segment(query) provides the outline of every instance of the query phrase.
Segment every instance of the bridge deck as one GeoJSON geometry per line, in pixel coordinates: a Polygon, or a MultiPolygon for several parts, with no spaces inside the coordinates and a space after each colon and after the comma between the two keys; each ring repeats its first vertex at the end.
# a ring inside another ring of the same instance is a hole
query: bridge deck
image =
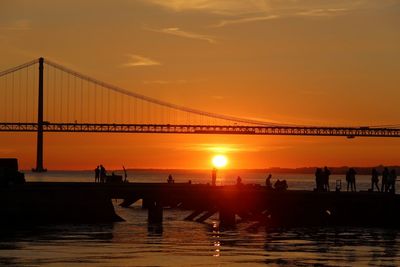
{"type": "MultiPolygon", "coordinates": [[[[353,138],[354,137],[400,137],[400,129],[394,128],[380,128],[358,127],[312,127],[306,126],[302,127],[284,126],[259,126],[237,125],[185,125],[163,124],[117,124],[113,123],[108,124],[100,123],[47,123],[42,124],[44,132],[85,132],[130,133],[146,133],[191,134],[219,134],[242,135],[292,135],[315,136],[341,136],[353,138]]],[[[9,132],[34,132],[38,131],[38,123],[12,123],[0,122],[0,131],[9,132]]]]}

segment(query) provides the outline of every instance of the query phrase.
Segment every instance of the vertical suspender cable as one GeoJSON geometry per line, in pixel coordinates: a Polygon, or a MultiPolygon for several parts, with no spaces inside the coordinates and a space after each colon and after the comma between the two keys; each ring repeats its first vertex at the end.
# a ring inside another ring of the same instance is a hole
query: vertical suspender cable
{"type": "Polygon", "coordinates": [[[22,76],[21,78],[22,72],[23,71],[19,71],[18,74],[18,84],[17,89],[18,87],[17,94],[17,99],[19,99],[18,104],[18,117],[17,121],[20,122],[21,122],[21,110],[23,105],[22,102],[21,86],[21,82],[22,76]]]}
{"type": "Polygon", "coordinates": [[[97,100],[98,102],[97,97],[97,84],[94,84],[94,122],[97,123],[97,100]]]}
{"type": "Polygon", "coordinates": [[[76,79],[77,79],[75,75],[74,77],[74,81],[73,98],[73,121],[76,122],[77,120],[76,108],[77,102],[77,91],[76,86],[77,88],[76,79]]]}
{"type": "Polygon", "coordinates": [[[63,119],[63,78],[64,74],[61,70],[60,74],[61,72],[60,79],[60,91],[59,89],[60,93],[60,122],[61,122],[65,121],[63,119]]]}
{"type": "Polygon", "coordinates": [[[46,108],[45,120],[49,121],[49,102],[50,104],[49,95],[49,76],[49,65],[46,65],[45,72],[46,70],[46,82],[44,86],[44,92],[45,102],[44,104],[46,108]]]}
{"type": "Polygon", "coordinates": [[[54,73],[53,82],[53,86],[52,90],[53,96],[53,114],[52,116],[54,121],[56,121],[56,76],[57,78],[56,72],[56,68],[53,67],[53,75],[54,73]]]}
{"type": "Polygon", "coordinates": [[[82,123],[84,122],[83,115],[83,96],[84,98],[83,89],[83,81],[81,78],[80,89],[81,93],[80,110],[80,122],[82,123]]]}
{"type": "Polygon", "coordinates": [[[10,101],[11,107],[11,121],[15,120],[14,119],[14,114],[13,109],[15,105],[14,100],[14,72],[12,72],[11,93],[11,103],[10,101]]]}
{"type": "Polygon", "coordinates": [[[107,101],[107,123],[111,122],[110,121],[110,91],[111,90],[107,89],[107,96],[108,94],[107,101]]]}
{"type": "Polygon", "coordinates": [[[70,97],[70,76],[71,75],[67,74],[67,92],[66,109],[66,122],[70,122],[70,117],[69,119],[70,114],[69,113],[70,97]]]}

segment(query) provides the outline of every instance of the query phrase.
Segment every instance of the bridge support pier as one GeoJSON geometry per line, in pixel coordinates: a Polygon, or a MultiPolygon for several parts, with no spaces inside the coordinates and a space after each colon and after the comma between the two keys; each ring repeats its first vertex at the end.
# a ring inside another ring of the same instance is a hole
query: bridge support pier
{"type": "Polygon", "coordinates": [[[37,134],[37,149],[36,168],[33,168],[32,171],[37,172],[45,172],[48,170],[43,167],[43,74],[44,60],[43,58],[39,58],[39,72],[38,99],[38,113],[37,134]]]}
{"type": "Polygon", "coordinates": [[[152,223],[150,224],[157,223],[162,223],[163,219],[163,208],[162,204],[158,201],[152,200],[153,201],[148,201],[148,206],[147,204],[148,212],[148,223],[152,223]]]}

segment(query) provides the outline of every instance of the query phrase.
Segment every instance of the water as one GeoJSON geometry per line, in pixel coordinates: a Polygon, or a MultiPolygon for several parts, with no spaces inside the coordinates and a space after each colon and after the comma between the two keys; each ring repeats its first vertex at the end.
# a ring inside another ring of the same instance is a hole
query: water
{"type": "MultiPolygon", "coordinates": [[[[147,211],[136,205],[127,209],[121,208],[115,203],[116,212],[127,221],[111,224],[83,225],[66,225],[31,227],[16,230],[4,229],[0,230],[0,265],[19,266],[172,266],[329,266],[400,266],[399,252],[399,231],[387,229],[353,228],[300,228],[267,230],[262,227],[251,227],[252,223],[237,224],[236,228],[221,231],[218,227],[217,215],[212,217],[203,224],[182,220],[189,212],[171,209],[164,210],[164,225],[147,225],[147,211]]],[[[176,182],[187,182],[189,178],[194,183],[207,183],[210,174],[206,171],[132,171],[128,173],[130,181],[145,182],[164,182],[171,172],[176,182]]],[[[51,172],[44,174],[27,174],[27,181],[93,181],[93,172],[51,172]]],[[[265,173],[253,171],[226,171],[221,173],[219,183],[224,184],[233,184],[238,173],[245,183],[264,183],[265,173]]],[[[287,174],[277,174],[273,177],[287,179],[290,189],[311,189],[314,185],[313,175],[287,174]]],[[[366,190],[369,186],[370,176],[357,176],[357,185],[359,190],[366,190]]],[[[342,176],[331,176],[331,188],[337,178],[344,180],[342,176]]]]}

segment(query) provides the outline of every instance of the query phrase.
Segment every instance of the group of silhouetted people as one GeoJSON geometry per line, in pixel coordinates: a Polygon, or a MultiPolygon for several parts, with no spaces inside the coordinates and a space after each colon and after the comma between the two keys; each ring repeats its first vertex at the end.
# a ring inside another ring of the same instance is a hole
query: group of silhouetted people
{"type": "Polygon", "coordinates": [[[174,184],[175,182],[171,174],[169,174],[167,181],[168,184],[174,184]]]}
{"type": "Polygon", "coordinates": [[[317,168],[315,173],[316,185],[316,190],[320,192],[326,191],[330,191],[329,183],[329,179],[331,174],[330,170],[325,166],[322,170],[322,168],[317,168]]]}
{"type": "Polygon", "coordinates": [[[277,179],[273,186],[271,180],[272,176],[273,175],[269,174],[266,179],[265,182],[266,189],[270,190],[274,189],[279,191],[283,191],[288,189],[288,185],[286,180],[281,180],[277,179]]]}
{"type": "Polygon", "coordinates": [[[95,182],[98,183],[105,183],[106,181],[106,170],[103,165],[100,165],[95,168],[95,182]]]}
{"type": "MultiPolygon", "coordinates": [[[[371,187],[368,191],[374,191],[375,188],[379,192],[388,192],[395,193],[395,187],[397,176],[396,170],[392,168],[391,172],[386,166],[381,174],[374,168],[372,169],[371,176],[371,187]],[[379,176],[382,176],[381,187],[379,187],[379,176]]],[[[325,191],[329,191],[329,177],[331,173],[327,167],[324,167],[324,169],[320,168],[317,168],[315,173],[316,185],[316,191],[324,192],[325,191]]],[[[349,168],[346,173],[345,177],[347,184],[347,191],[356,192],[356,177],[357,171],[353,168],[349,168]]]]}
{"type": "Polygon", "coordinates": [[[391,172],[387,167],[385,167],[381,175],[375,168],[372,169],[371,178],[371,190],[372,192],[376,186],[377,191],[395,193],[395,187],[397,176],[396,170],[392,168],[391,172]],[[382,176],[381,184],[381,188],[379,188],[379,176],[382,176]]]}

